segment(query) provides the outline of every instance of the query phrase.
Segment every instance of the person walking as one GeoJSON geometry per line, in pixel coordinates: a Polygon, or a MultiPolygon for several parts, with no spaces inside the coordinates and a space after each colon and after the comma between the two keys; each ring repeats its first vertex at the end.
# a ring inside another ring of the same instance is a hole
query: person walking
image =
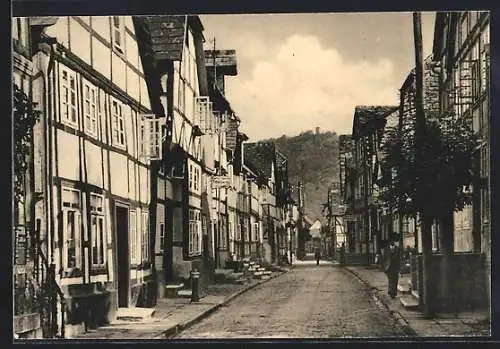
{"type": "Polygon", "coordinates": [[[319,248],[316,248],[315,253],[316,265],[319,265],[320,257],[320,252],[319,248]]]}
{"type": "Polygon", "coordinates": [[[388,295],[393,299],[397,296],[397,288],[401,263],[401,249],[398,245],[399,241],[397,234],[395,233],[392,237],[390,241],[388,246],[384,250],[383,256],[384,262],[384,271],[387,276],[388,280],[388,295]]]}
{"type": "Polygon", "coordinates": [[[340,248],[340,265],[345,265],[345,244],[343,241],[342,244],[340,248]]]}

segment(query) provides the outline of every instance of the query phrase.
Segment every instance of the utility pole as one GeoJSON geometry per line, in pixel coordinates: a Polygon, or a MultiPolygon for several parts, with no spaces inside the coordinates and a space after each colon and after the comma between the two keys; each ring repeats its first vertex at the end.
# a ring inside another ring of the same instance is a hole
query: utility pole
{"type": "Polygon", "coordinates": [[[369,165],[368,167],[367,150],[368,146],[366,140],[362,137],[363,153],[363,171],[364,193],[364,206],[365,214],[364,219],[365,239],[364,237],[366,250],[365,253],[365,258],[366,258],[365,262],[368,266],[370,263],[369,238],[370,236],[369,231],[370,225],[370,221],[369,212],[370,214],[368,195],[369,197],[368,175],[369,165]]]}
{"type": "MultiPolygon", "coordinates": [[[[426,130],[424,110],[423,85],[423,57],[422,40],[421,17],[420,12],[413,12],[414,37],[415,53],[415,70],[416,92],[415,100],[416,110],[416,123],[415,128],[416,134],[415,139],[417,164],[422,164],[424,159],[423,155],[425,143],[426,130]]],[[[434,316],[434,292],[431,266],[432,258],[432,232],[431,227],[432,221],[429,217],[425,204],[420,197],[417,203],[421,214],[422,228],[423,271],[423,283],[424,292],[423,299],[424,317],[431,318],[434,316]]],[[[424,189],[425,191],[426,174],[424,166],[424,171],[419,184],[421,192],[420,195],[425,194],[424,189]]]]}
{"type": "Polygon", "coordinates": [[[298,215],[299,213],[298,222],[298,256],[301,260],[304,256],[305,244],[304,238],[303,223],[303,214],[302,187],[302,183],[300,179],[298,182],[298,215]]]}

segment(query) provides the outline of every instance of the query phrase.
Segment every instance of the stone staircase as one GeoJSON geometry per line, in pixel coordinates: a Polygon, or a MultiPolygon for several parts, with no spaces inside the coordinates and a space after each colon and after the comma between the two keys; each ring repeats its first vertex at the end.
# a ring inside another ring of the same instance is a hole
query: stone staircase
{"type": "Polygon", "coordinates": [[[116,320],[119,321],[132,322],[145,321],[152,318],[153,313],[155,312],[155,308],[148,308],[132,307],[130,308],[118,308],[116,320]]]}
{"type": "Polygon", "coordinates": [[[406,282],[398,283],[398,293],[401,293],[400,301],[404,308],[414,310],[418,310],[420,302],[419,296],[417,291],[413,289],[411,279],[406,282]]]}
{"type": "MultiPolygon", "coordinates": [[[[251,279],[262,280],[266,280],[271,278],[273,272],[279,271],[283,271],[283,268],[271,265],[263,266],[257,262],[248,258],[245,258],[237,263],[239,267],[232,269],[216,269],[214,275],[215,283],[222,284],[247,284],[251,279]]],[[[191,288],[182,282],[170,282],[165,287],[165,298],[190,298],[192,294],[191,288]]],[[[203,298],[203,293],[200,297],[203,298]]]]}

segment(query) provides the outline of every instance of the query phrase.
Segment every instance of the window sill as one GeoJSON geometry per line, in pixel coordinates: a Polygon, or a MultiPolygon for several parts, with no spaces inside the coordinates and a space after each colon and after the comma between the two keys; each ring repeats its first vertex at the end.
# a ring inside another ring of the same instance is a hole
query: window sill
{"type": "Polygon", "coordinates": [[[120,47],[115,46],[115,44],[113,44],[113,49],[112,49],[114,53],[116,53],[120,58],[125,59],[125,51],[120,47]]]}
{"type": "Polygon", "coordinates": [[[79,127],[78,123],[74,123],[68,120],[61,118],[61,124],[62,124],[70,128],[74,131],[79,131],[79,127]]]}
{"type": "Polygon", "coordinates": [[[121,150],[126,151],[126,145],[124,144],[112,143],[112,146],[121,150]]]}
{"type": "Polygon", "coordinates": [[[99,139],[97,131],[95,132],[91,131],[87,129],[85,130],[85,134],[97,140],[99,140],[99,139]]]}

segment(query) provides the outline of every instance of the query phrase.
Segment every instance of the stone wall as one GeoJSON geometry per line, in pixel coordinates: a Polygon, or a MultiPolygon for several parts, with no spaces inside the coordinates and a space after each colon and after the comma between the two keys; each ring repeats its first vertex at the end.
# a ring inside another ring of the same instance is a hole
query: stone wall
{"type": "MultiPolygon", "coordinates": [[[[442,283],[436,280],[436,297],[437,311],[446,313],[471,308],[488,308],[487,287],[485,268],[485,258],[484,254],[474,253],[455,253],[452,258],[452,266],[451,271],[453,283],[452,283],[449,294],[445,294],[442,288],[442,283]]],[[[412,283],[420,296],[421,301],[423,293],[422,255],[412,256],[412,283]]],[[[443,254],[432,254],[432,270],[440,271],[443,254]]],[[[437,277],[441,280],[444,280],[438,273],[437,277]]]]}
{"type": "Polygon", "coordinates": [[[439,112],[440,107],[439,96],[440,82],[439,73],[432,71],[431,60],[427,59],[424,65],[424,109],[433,112],[439,112]]]}
{"type": "Polygon", "coordinates": [[[345,258],[345,265],[366,265],[366,263],[367,255],[363,253],[347,252],[346,251],[345,258]]]}

